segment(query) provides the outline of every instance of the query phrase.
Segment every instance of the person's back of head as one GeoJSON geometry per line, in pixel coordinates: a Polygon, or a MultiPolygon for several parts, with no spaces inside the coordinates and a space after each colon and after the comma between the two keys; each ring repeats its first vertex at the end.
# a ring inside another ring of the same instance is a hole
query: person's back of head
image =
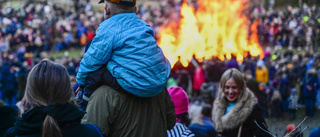
{"type": "Polygon", "coordinates": [[[172,87],[171,86],[168,90],[168,92],[172,99],[173,103],[175,107],[175,110],[178,124],[179,123],[181,123],[185,125],[189,125],[190,123],[190,119],[188,117],[188,110],[189,100],[187,95],[184,89],[180,87],[176,86],[172,87]]]}
{"type": "MultiPolygon", "coordinates": [[[[32,107],[41,106],[46,106],[50,105],[63,104],[67,103],[73,95],[72,89],[71,88],[69,76],[66,69],[61,65],[60,65],[48,60],[43,60],[33,67],[28,76],[25,94],[23,100],[24,104],[28,104],[32,107]]],[[[62,136],[61,131],[57,122],[51,115],[47,115],[43,123],[43,127],[42,136],[45,137],[49,136],[60,137],[62,136]]]]}
{"type": "Polygon", "coordinates": [[[115,15],[122,13],[135,13],[137,9],[136,4],[136,0],[100,0],[99,3],[104,3],[105,15],[105,19],[107,19],[115,15]]]}

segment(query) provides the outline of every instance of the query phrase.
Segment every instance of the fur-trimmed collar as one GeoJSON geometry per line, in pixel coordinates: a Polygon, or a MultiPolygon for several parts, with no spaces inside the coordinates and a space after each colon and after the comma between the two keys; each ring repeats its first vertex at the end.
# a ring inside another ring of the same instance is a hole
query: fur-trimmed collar
{"type": "Polygon", "coordinates": [[[252,92],[247,89],[243,94],[241,99],[237,101],[236,105],[231,110],[231,111],[226,114],[225,115],[225,111],[228,105],[228,103],[224,97],[223,98],[219,98],[219,97],[215,100],[213,108],[212,117],[215,127],[218,132],[221,132],[225,130],[230,130],[238,127],[245,122],[245,121],[249,116],[255,104],[256,105],[257,104],[257,100],[255,96],[252,92]]]}

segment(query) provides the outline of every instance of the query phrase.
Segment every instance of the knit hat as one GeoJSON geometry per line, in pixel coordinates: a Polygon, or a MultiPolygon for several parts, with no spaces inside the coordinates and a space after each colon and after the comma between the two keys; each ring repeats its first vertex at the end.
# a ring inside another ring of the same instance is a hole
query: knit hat
{"type": "MultiPolygon", "coordinates": [[[[107,1],[117,4],[128,6],[135,6],[136,4],[136,0],[107,0],[107,1]]],[[[104,0],[100,0],[98,3],[98,4],[103,3],[104,3],[104,0]]]]}
{"type": "Polygon", "coordinates": [[[188,112],[188,108],[189,102],[188,97],[186,93],[183,88],[175,86],[168,88],[169,95],[171,96],[171,97],[175,107],[175,111],[177,115],[180,114],[187,112],[188,112]]]}
{"type": "Polygon", "coordinates": [[[289,124],[286,129],[287,132],[290,132],[295,129],[295,125],[293,124],[289,124]]]}

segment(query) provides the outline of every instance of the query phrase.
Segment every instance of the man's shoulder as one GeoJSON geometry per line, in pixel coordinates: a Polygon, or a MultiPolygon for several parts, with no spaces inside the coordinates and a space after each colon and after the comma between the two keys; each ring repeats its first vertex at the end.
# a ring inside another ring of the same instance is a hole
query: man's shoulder
{"type": "MultiPolygon", "coordinates": [[[[91,98],[105,98],[109,100],[121,100],[123,101],[128,99],[131,100],[141,99],[141,97],[138,97],[128,92],[124,91],[118,91],[109,86],[105,85],[103,85],[96,89],[91,96],[94,96],[91,98]]],[[[167,95],[164,93],[168,92],[164,89],[158,95],[151,97],[154,98],[160,97],[164,97],[167,95]]]]}
{"type": "Polygon", "coordinates": [[[102,86],[95,90],[89,99],[89,105],[91,101],[92,104],[103,104],[107,103],[110,106],[118,106],[124,103],[128,98],[127,96],[120,92],[115,90],[111,87],[106,85],[102,85],[102,86]]]}

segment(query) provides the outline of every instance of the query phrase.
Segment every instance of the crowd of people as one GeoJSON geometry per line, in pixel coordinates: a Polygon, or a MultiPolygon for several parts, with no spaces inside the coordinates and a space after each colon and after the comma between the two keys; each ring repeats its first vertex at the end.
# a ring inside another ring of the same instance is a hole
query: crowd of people
{"type": "Polygon", "coordinates": [[[296,47],[294,48],[300,47],[307,51],[315,49],[318,47],[320,40],[320,7],[313,5],[315,6],[310,7],[304,4],[302,8],[294,8],[289,6],[284,10],[275,10],[271,9],[267,10],[267,11],[260,7],[256,7],[253,12],[252,17],[258,20],[258,27],[259,43],[262,45],[278,46],[287,47],[296,47]]]}
{"type": "MultiPolygon", "coordinates": [[[[32,82],[37,81],[36,76],[45,75],[46,71],[55,76],[64,76],[66,71],[70,77],[59,79],[68,81],[42,80],[38,81],[60,84],[58,82],[71,83],[60,87],[71,87],[55,90],[67,93],[69,89],[76,91],[81,85],[76,81],[76,76],[81,65],[80,58],[71,58],[67,56],[60,58],[50,58],[51,61],[43,59],[48,58],[48,52],[77,48],[83,48],[99,34],[98,27],[103,20],[105,12],[94,10],[93,6],[84,1],[80,1],[75,7],[67,10],[54,4],[45,2],[33,3],[27,3],[20,7],[11,7],[10,4],[2,5],[0,13],[0,62],[1,66],[0,85],[0,95],[5,104],[12,105],[21,100],[25,104],[18,106],[29,107],[34,111],[28,111],[29,117],[25,117],[14,126],[1,126],[1,134],[4,134],[3,130],[12,127],[6,134],[11,137],[22,133],[18,131],[26,120],[34,116],[30,114],[45,112],[42,116],[44,120],[39,125],[54,124],[58,123],[49,123],[50,119],[61,120],[69,120],[80,129],[84,129],[83,134],[108,135],[122,136],[131,134],[119,128],[132,117],[136,117],[134,123],[141,122],[139,127],[148,127],[154,129],[147,132],[141,132],[134,131],[134,135],[154,135],[151,133],[165,134],[172,135],[177,134],[192,136],[220,135],[225,136],[270,136],[265,123],[266,118],[273,120],[282,120],[285,113],[289,114],[291,121],[296,118],[296,111],[304,106],[306,116],[312,119],[316,108],[320,108],[320,52],[315,50],[320,43],[320,8],[304,5],[301,9],[289,7],[285,10],[278,11],[270,9],[266,11],[261,7],[254,7],[248,18],[258,21],[258,30],[259,42],[265,49],[263,59],[251,56],[245,57],[243,62],[238,62],[234,56],[229,60],[220,60],[214,57],[210,60],[199,61],[194,58],[186,68],[178,61],[173,67],[167,85],[168,90],[160,90],[157,95],[143,101],[125,93],[128,89],[120,92],[111,85],[98,88],[90,98],[86,114],[71,103],[66,103],[72,96],[55,94],[52,87],[45,83],[38,85],[32,82]],[[77,113],[78,117],[74,119],[62,119],[59,113],[52,113],[52,106],[62,103],[66,105],[58,107],[64,114],[77,113]],[[153,126],[147,121],[143,119],[147,110],[150,115],[159,115],[155,113],[160,111],[161,115],[151,120],[161,124],[153,126]],[[100,115],[106,116],[100,119],[95,117],[98,110],[109,109],[100,115]],[[289,48],[305,48],[306,52],[298,55],[295,50],[289,48]],[[113,124],[115,120],[120,121],[116,126],[110,128],[108,124],[113,124]],[[37,91],[38,87],[42,89],[52,88],[52,91],[37,91]],[[100,105],[106,98],[109,102],[106,106],[100,105]],[[290,47],[284,52],[276,47],[290,47]],[[67,69],[54,73],[58,68],[62,69],[62,65],[67,69]],[[62,97],[66,97],[60,102],[54,97],[62,97]],[[125,111],[116,110],[119,108],[132,108],[125,111]],[[95,125],[78,123],[81,118],[83,123],[94,123],[95,125]],[[75,112],[63,111],[67,108],[71,108],[75,112]],[[177,118],[174,123],[173,116],[175,112],[177,118]],[[42,92],[52,96],[41,95],[42,92]],[[159,125],[162,130],[157,130],[159,125]],[[40,102],[33,98],[39,98],[40,102]],[[127,101],[122,103],[121,99],[127,101]],[[135,106],[146,106],[140,108],[135,106]]],[[[140,5],[138,9],[137,16],[149,24],[156,39],[161,26],[179,19],[181,2],[176,3],[172,0],[160,2],[160,7],[140,5]]],[[[56,134],[66,136],[71,127],[59,123],[60,127],[55,126],[56,134]]],[[[14,116],[19,108],[12,106],[5,108],[0,107],[3,111],[10,110],[14,116]]],[[[32,134],[41,134],[39,127],[35,127],[32,134]]],[[[126,127],[127,131],[134,129],[134,125],[126,127]]],[[[10,123],[15,121],[11,117],[6,120],[10,123]]],[[[196,2],[191,3],[196,7],[196,2]]],[[[112,68],[112,73],[117,72],[112,68]]]]}
{"type": "Polygon", "coordinates": [[[84,46],[87,42],[93,39],[96,30],[99,24],[103,19],[103,13],[98,11],[94,11],[92,6],[81,1],[75,5],[75,8],[65,8],[58,4],[52,3],[45,1],[41,1],[37,2],[23,2],[21,7],[14,7],[9,3],[1,5],[0,18],[0,22],[1,30],[0,35],[1,41],[0,39],[1,52],[8,51],[8,50],[12,51],[25,53],[26,52],[34,52],[38,53],[42,51],[55,50],[59,51],[65,49],[84,46]]]}
{"type": "MultiPolygon", "coordinates": [[[[0,19],[0,25],[1,29],[0,34],[0,57],[2,70],[1,77],[2,98],[8,103],[11,104],[13,97],[19,93],[17,100],[21,100],[22,99],[25,82],[28,71],[38,62],[42,59],[47,57],[47,51],[58,51],[75,48],[82,48],[95,36],[95,32],[99,24],[103,19],[103,12],[99,11],[94,11],[92,5],[86,3],[86,1],[80,1],[71,8],[65,8],[61,5],[44,1],[32,2],[20,2],[23,4],[19,7],[13,7],[10,2],[1,4],[0,19]]],[[[69,64],[72,59],[71,59],[66,62],[65,59],[57,59],[62,61],[57,61],[63,64],[63,62],[67,63],[66,65],[78,66],[76,60],[69,64]]],[[[75,75],[76,71],[72,69],[69,75],[75,75]]]]}

